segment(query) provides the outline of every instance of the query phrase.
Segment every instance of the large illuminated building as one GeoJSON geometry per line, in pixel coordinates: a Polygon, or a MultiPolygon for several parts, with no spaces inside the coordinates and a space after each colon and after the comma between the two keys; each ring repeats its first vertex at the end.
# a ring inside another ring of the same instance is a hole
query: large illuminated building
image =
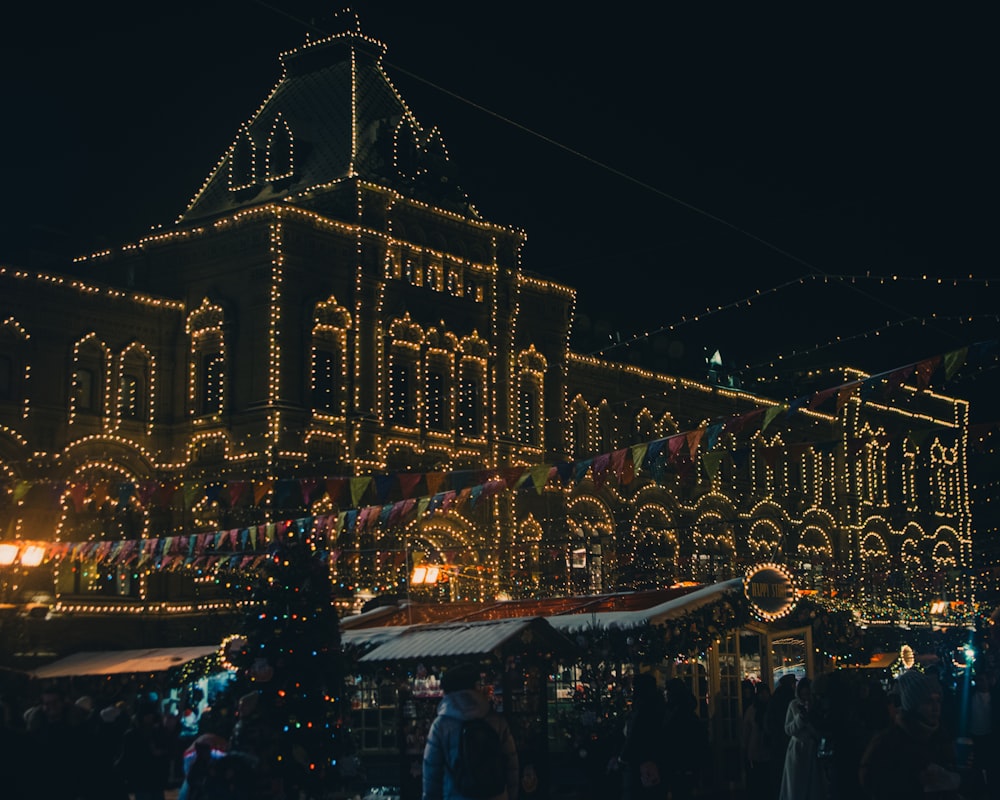
{"type": "Polygon", "coordinates": [[[345,598],[408,593],[443,600],[595,593],[731,578],[753,563],[776,560],[791,566],[801,585],[866,602],[879,598],[922,609],[931,599],[968,600],[972,542],[966,466],[968,404],[918,387],[918,372],[872,378],[848,369],[816,376],[817,394],[801,405],[572,352],[575,290],[522,270],[524,232],[483,219],[455,181],[440,131],[419,123],[381,68],[383,44],[351,30],[281,54],[282,78],[237,134],[176,222],[132,243],[79,259],[61,274],[0,267],[0,559],[5,599],[19,609],[36,601],[69,643],[85,636],[107,643],[214,636],[213,614],[231,605],[224,587],[290,525],[323,523],[330,542],[326,557],[345,598]],[[413,567],[436,567],[436,583],[410,584],[413,567]]]}

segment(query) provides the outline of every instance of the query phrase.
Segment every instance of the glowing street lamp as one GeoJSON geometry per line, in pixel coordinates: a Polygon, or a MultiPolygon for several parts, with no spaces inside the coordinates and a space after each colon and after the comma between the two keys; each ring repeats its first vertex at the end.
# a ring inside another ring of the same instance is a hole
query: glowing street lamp
{"type": "Polygon", "coordinates": [[[21,565],[25,567],[35,567],[41,564],[44,558],[46,548],[36,545],[27,546],[21,556],[21,565]]]}
{"type": "Polygon", "coordinates": [[[0,544],[0,566],[9,566],[13,564],[16,559],[19,552],[19,546],[12,544],[0,544]]]}

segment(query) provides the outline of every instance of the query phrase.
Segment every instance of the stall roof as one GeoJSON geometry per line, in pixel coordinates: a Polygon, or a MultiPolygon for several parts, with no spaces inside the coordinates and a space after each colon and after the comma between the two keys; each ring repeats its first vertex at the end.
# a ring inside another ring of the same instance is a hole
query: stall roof
{"type": "Polygon", "coordinates": [[[358,660],[365,663],[484,655],[497,653],[516,640],[523,644],[541,640],[549,647],[573,649],[571,643],[555,631],[545,620],[540,618],[521,617],[509,619],[413,626],[388,639],[358,660]]]}
{"type": "Polygon", "coordinates": [[[569,613],[545,618],[558,630],[564,632],[576,631],[592,627],[606,628],[614,626],[625,629],[637,627],[647,623],[657,624],[666,620],[676,618],[716,601],[726,594],[742,591],[743,582],[741,578],[727,581],[699,588],[647,608],[623,611],[602,611],[591,613],[569,613]]]}
{"type": "Polygon", "coordinates": [[[341,618],[341,630],[385,626],[400,626],[420,624],[440,624],[446,622],[467,622],[532,617],[542,617],[551,620],[558,616],[603,613],[624,613],[644,610],[697,592],[700,587],[696,585],[684,586],[679,585],[661,589],[607,594],[489,602],[427,603],[404,601],[397,605],[379,607],[362,614],[341,618]]]}
{"type": "Polygon", "coordinates": [[[89,651],[77,653],[36,669],[30,673],[32,677],[42,679],[88,675],[103,675],[159,672],[176,667],[218,651],[219,645],[144,649],[113,651],[89,651]]]}

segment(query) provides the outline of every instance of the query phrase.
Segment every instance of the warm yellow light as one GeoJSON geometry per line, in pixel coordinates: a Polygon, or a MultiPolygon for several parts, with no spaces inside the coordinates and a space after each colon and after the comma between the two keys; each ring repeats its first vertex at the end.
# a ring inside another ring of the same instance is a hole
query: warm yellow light
{"type": "Polygon", "coordinates": [[[428,572],[427,567],[415,567],[411,579],[411,583],[415,585],[424,583],[428,572]]]}
{"type": "Polygon", "coordinates": [[[40,565],[45,555],[45,548],[37,545],[29,545],[24,551],[21,557],[21,565],[27,567],[34,567],[40,565]]]}
{"type": "Polygon", "coordinates": [[[19,549],[17,545],[9,544],[0,544],[0,566],[9,566],[16,560],[19,549]]]}
{"type": "Polygon", "coordinates": [[[433,567],[428,567],[426,572],[425,583],[436,583],[439,575],[439,568],[432,566],[433,567]]]}

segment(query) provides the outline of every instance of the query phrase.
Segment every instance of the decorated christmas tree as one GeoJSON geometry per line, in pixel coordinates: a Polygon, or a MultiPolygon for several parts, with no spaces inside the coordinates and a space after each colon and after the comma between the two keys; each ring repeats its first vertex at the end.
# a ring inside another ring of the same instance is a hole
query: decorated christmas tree
{"type": "Polygon", "coordinates": [[[345,751],[346,729],[341,726],[343,667],[337,611],[332,604],[332,588],[328,568],[328,553],[320,548],[320,539],[291,527],[277,537],[260,567],[257,578],[247,589],[248,602],[243,631],[245,642],[238,659],[252,690],[247,705],[255,710],[238,723],[244,727],[233,737],[250,741],[259,761],[259,771],[283,786],[287,796],[296,797],[299,790],[308,798],[321,798],[338,787],[338,755],[345,751]]]}

